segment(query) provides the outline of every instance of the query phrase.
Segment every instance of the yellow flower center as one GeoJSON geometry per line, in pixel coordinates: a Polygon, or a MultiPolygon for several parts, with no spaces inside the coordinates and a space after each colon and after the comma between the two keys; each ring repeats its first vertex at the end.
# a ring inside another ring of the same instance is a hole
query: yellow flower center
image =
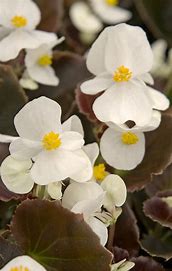
{"type": "Polygon", "coordinates": [[[117,71],[114,72],[114,74],[113,78],[115,82],[123,82],[128,81],[130,80],[132,76],[132,72],[126,67],[122,65],[123,66],[121,66],[115,70],[117,71]]]}
{"type": "Polygon", "coordinates": [[[44,136],[42,141],[44,149],[48,151],[54,150],[58,148],[61,144],[61,142],[60,135],[55,133],[53,131],[49,133],[44,136]]]}
{"type": "Polygon", "coordinates": [[[41,66],[45,66],[43,67],[47,66],[50,66],[52,63],[52,56],[51,56],[47,54],[48,55],[45,55],[41,56],[38,60],[38,64],[41,66]]]}
{"type": "Polygon", "coordinates": [[[119,1],[120,0],[105,0],[105,3],[111,6],[115,6],[118,5],[119,1]]]}
{"type": "Polygon", "coordinates": [[[106,170],[105,165],[102,163],[96,166],[94,166],[93,171],[93,175],[96,180],[101,181],[105,178],[107,174],[105,170],[106,170]]]}
{"type": "Polygon", "coordinates": [[[29,269],[28,268],[21,265],[19,266],[10,268],[10,270],[8,271],[29,271],[29,269]]]}
{"type": "Polygon", "coordinates": [[[124,134],[123,132],[121,139],[123,143],[127,145],[131,145],[136,144],[139,140],[139,138],[133,133],[129,132],[125,132],[124,134]]]}
{"type": "Polygon", "coordinates": [[[26,26],[28,22],[26,18],[22,16],[14,16],[11,20],[12,25],[18,28],[20,28],[26,26]]]}

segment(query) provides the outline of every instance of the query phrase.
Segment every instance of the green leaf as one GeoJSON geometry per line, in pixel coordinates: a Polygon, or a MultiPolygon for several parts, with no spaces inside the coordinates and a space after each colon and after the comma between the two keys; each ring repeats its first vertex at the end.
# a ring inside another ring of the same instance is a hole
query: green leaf
{"type": "Polygon", "coordinates": [[[26,103],[27,99],[22,89],[19,84],[18,80],[15,75],[11,67],[6,65],[0,65],[0,117],[0,133],[5,134],[12,135],[16,135],[16,133],[13,122],[14,117],[16,114],[23,106],[26,103]]]}
{"type": "Polygon", "coordinates": [[[82,215],[77,215],[62,207],[56,202],[45,201],[36,199],[38,200],[26,200],[17,208],[16,213],[12,221],[11,228],[14,237],[17,242],[25,252],[27,254],[45,266],[47,270],[52,271],[56,270],[61,271],[89,271],[87,270],[96,271],[109,271],[112,256],[111,253],[101,246],[99,239],[86,223],[84,221],[82,215]]]}

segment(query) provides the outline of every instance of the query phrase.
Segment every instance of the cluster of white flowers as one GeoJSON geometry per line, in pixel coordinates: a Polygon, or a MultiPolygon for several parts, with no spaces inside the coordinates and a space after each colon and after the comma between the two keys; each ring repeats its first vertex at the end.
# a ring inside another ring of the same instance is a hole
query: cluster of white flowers
{"type": "Polygon", "coordinates": [[[12,141],[9,148],[11,155],[6,158],[3,162],[0,169],[2,181],[10,191],[21,194],[29,193],[33,188],[35,183],[38,187],[46,186],[46,191],[52,199],[62,200],[62,206],[67,208],[76,213],[82,213],[85,220],[97,234],[100,238],[102,245],[106,244],[108,235],[107,228],[111,222],[115,222],[121,211],[120,206],[123,205],[126,199],[126,187],[122,179],[119,176],[107,173],[104,164],[94,165],[99,153],[98,143],[94,143],[84,146],[84,139],[83,128],[80,120],[76,115],[72,116],[61,125],[61,109],[58,103],[45,97],[41,97],[26,104],[15,117],[14,122],[19,137],[15,138],[7,138],[7,140],[12,141]],[[70,177],[70,183],[62,195],[62,181],[70,177]],[[107,210],[102,212],[102,206],[107,210]]]}
{"type": "Polygon", "coordinates": [[[38,7],[33,1],[29,0],[15,0],[17,1],[9,0],[1,0],[0,3],[0,61],[4,62],[8,61],[17,57],[21,50],[26,49],[25,65],[26,69],[20,81],[21,85],[25,88],[35,89],[38,87],[37,83],[54,86],[58,85],[59,81],[52,67],[52,48],[63,41],[64,39],[62,36],[59,40],[55,33],[50,33],[43,31],[35,30],[39,24],[41,19],[41,15],[40,11],[38,7]]]}
{"type": "Polygon", "coordinates": [[[100,141],[100,148],[102,156],[108,164],[117,169],[124,170],[130,170],[136,167],[143,159],[145,152],[145,140],[144,133],[155,129],[159,126],[161,119],[161,113],[157,110],[166,110],[169,106],[169,102],[166,96],[146,84],[152,85],[154,82],[152,77],[149,73],[153,64],[153,54],[145,33],[140,27],[131,26],[123,23],[116,26],[107,27],[99,36],[92,46],[88,54],[87,61],[87,67],[89,71],[95,75],[94,79],[84,82],[81,86],[81,91],[86,94],[92,95],[100,93],[99,97],[95,101],[93,105],[93,110],[97,118],[102,122],[106,123],[109,128],[104,133],[100,141]],[[130,120],[134,125],[130,129],[127,124],[130,120]]]}
{"type": "Polygon", "coordinates": [[[90,0],[88,1],[90,5],[90,6],[84,1],[74,2],[71,7],[69,12],[71,20],[73,24],[80,33],[80,36],[83,41],[84,42],[88,42],[88,43],[95,39],[97,33],[99,33],[103,28],[103,23],[108,24],[115,24],[128,21],[131,17],[131,12],[120,7],[119,6],[119,0],[90,0]]]}

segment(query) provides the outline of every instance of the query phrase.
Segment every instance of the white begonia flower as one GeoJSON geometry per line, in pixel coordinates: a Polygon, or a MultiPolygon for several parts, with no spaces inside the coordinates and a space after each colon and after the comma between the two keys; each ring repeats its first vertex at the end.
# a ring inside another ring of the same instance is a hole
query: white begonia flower
{"type": "Polygon", "coordinates": [[[38,271],[46,271],[46,269],[40,264],[36,261],[30,257],[26,255],[22,255],[24,256],[19,256],[13,259],[6,264],[1,270],[2,271],[33,271],[37,270],[38,271]]]}
{"type": "Polygon", "coordinates": [[[81,85],[81,90],[83,93],[93,95],[105,91],[101,96],[96,99],[93,105],[93,110],[99,120],[103,122],[111,121],[117,124],[122,124],[129,120],[134,121],[139,126],[145,126],[150,121],[152,114],[152,109],[155,109],[156,99],[162,94],[155,90],[154,90],[158,95],[153,95],[150,100],[150,88],[148,88],[142,80],[151,83],[153,79],[148,73],[151,69],[153,61],[153,54],[145,33],[140,27],[131,26],[126,24],[120,24],[116,26],[107,27],[93,44],[88,54],[87,63],[87,67],[89,71],[96,75],[94,79],[87,81],[81,85]]]}
{"type": "Polygon", "coordinates": [[[0,143],[10,143],[15,140],[18,138],[14,136],[4,135],[6,134],[4,134],[0,134],[0,143]]]}
{"type": "Polygon", "coordinates": [[[133,128],[129,128],[125,124],[118,126],[112,123],[108,123],[109,127],[104,133],[101,138],[100,143],[100,150],[103,157],[106,162],[111,166],[118,169],[125,170],[130,170],[135,168],[139,164],[140,164],[143,159],[145,152],[145,137],[143,132],[151,131],[155,129],[160,125],[161,115],[158,111],[154,111],[152,118],[150,122],[147,126],[142,127],[134,126],[133,128]]]}
{"type": "Polygon", "coordinates": [[[11,156],[8,156],[2,163],[0,169],[1,178],[4,184],[8,189],[10,191],[16,193],[22,194],[29,193],[32,189],[34,185],[34,182],[30,174],[30,170],[32,166],[32,162],[30,159],[24,160],[20,160],[20,161],[15,159],[11,156]]]}
{"type": "Polygon", "coordinates": [[[100,18],[104,23],[109,24],[115,24],[125,22],[129,20],[132,16],[131,12],[122,8],[121,8],[118,6],[119,2],[119,0],[89,0],[92,7],[95,12],[100,18]]]}
{"type": "Polygon", "coordinates": [[[107,228],[104,223],[95,217],[96,216],[96,212],[100,212],[103,204],[105,194],[101,186],[94,182],[89,181],[91,182],[82,183],[78,183],[74,182],[67,187],[64,193],[62,200],[62,206],[71,210],[72,212],[77,213],[82,213],[85,221],[89,224],[93,231],[99,236],[101,244],[104,246],[106,244],[108,235],[107,228]]]}
{"type": "Polygon", "coordinates": [[[110,174],[102,181],[101,186],[106,193],[105,196],[103,204],[106,209],[111,212],[114,208],[115,207],[120,207],[125,203],[127,195],[127,191],[126,186],[122,178],[117,175],[111,174],[110,174]]]}
{"type": "Polygon", "coordinates": [[[116,263],[111,266],[111,271],[127,271],[131,269],[135,266],[135,263],[128,261],[127,262],[125,258],[124,260],[119,261],[121,262],[116,263]]]}
{"type": "Polygon", "coordinates": [[[35,162],[31,170],[31,176],[35,183],[42,185],[46,185],[52,182],[62,180],[68,177],[76,181],[84,182],[90,179],[92,175],[92,167],[89,159],[82,149],[84,142],[83,135],[77,132],[66,130],[63,127],[60,122],[61,114],[61,108],[58,103],[45,97],[41,97],[30,102],[23,107],[15,117],[14,122],[17,131],[20,137],[11,143],[10,148],[10,152],[13,157],[19,160],[28,159],[33,159],[35,162]],[[84,171],[86,167],[88,171],[84,171]]]}
{"type": "Polygon", "coordinates": [[[41,16],[40,11],[37,5],[33,1],[29,0],[0,0],[0,26],[1,24],[0,31],[0,61],[4,62],[17,57],[19,53],[22,49],[34,49],[38,47],[42,44],[49,42],[52,42],[56,40],[56,35],[53,33],[49,33],[42,31],[34,30],[41,20],[41,16]]]}
{"type": "Polygon", "coordinates": [[[89,7],[86,3],[82,2],[76,2],[72,4],[69,11],[70,18],[72,22],[76,29],[80,32],[80,36],[83,41],[90,42],[95,38],[96,34],[100,32],[102,30],[103,26],[100,20],[94,15],[89,7]]]}
{"type": "Polygon", "coordinates": [[[59,80],[55,73],[54,69],[51,67],[53,59],[53,53],[52,48],[64,41],[63,37],[59,39],[57,39],[53,42],[41,45],[41,46],[35,49],[27,49],[26,51],[26,55],[25,60],[26,70],[30,78],[37,82],[41,84],[47,85],[56,86],[59,84],[59,80]]]}
{"type": "Polygon", "coordinates": [[[153,75],[156,77],[164,78],[168,78],[170,74],[172,71],[172,60],[170,56],[172,51],[172,50],[170,50],[167,57],[166,58],[167,42],[164,40],[159,39],[161,40],[156,40],[152,45],[152,49],[154,57],[154,61],[153,66],[151,70],[152,75],[153,75]]]}

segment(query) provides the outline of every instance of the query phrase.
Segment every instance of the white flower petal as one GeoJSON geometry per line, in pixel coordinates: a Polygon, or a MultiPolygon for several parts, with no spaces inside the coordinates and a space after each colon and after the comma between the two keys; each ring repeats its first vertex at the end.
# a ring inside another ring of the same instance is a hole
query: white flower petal
{"type": "Polygon", "coordinates": [[[93,169],[91,163],[91,162],[88,157],[83,150],[78,150],[74,152],[76,153],[75,154],[83,161],[82,169],[81,167],[77,172],[71,174],[70,177],[72,179],[76,181],[77,182],[81,182],[79,183],[84,182],[90,180],[93,174],[93,169]]]}
{"type": "Polygon", "coordinates": [[[27,268],[28,270],[33,271],[37,270],[38,271],[46,271],[46,269],[41,265],[33,259],[31,257],[24,255],[23,256],[19,256],[13,259],[4,266],[1,270],[2,271],[8,271],[13,269],[16,268],[20,269],[21,265],[23,268],[23,269],[27,268]]]}
{"type": "Polygon", "coordinates": [[[60,149],[53,151],[44,151],[40,153],[37,157],[35,162],[31,170],[31,175],[37,184],[43,185],[60,180],[63,180],[69,177],[73,178],[75,181],[75,177],[79,179],[79,181],[86,181],[90,179],[90,175],[92,174],[92,170],[91,163],[90,164],[90,170],[86,172],[86,170],[88,166],[88,162],[89,160],[86,155],[81,154],[77,152],[79,151],[72,152],[58,148],[60,149]]]}
{"type": "Polygon", "coordinates": [[[91,11],[91,10],[86,3],[82,2],[76,2],[71,5],[69,12],[70,17],[73,24],[79,31],[87,33],[98,33],[103,27],[102,23],[101,22],[91,11]]]}
{"type": "Polygon", "coordinates": [[[39,88],[39,86],[35,81],[28,77],[29,78],[27,78],[23,76],[19,81],[20,84],[24,89],[35,90],[39,88]]]}
{"type": "Polygon", "coordinates": [[[23,194],[27,193],[31,191],[34,185],[34,181],[32,179],[30,175],[30,169],[32,165],[32,161],[30,160],[24,160],[20,161],[16,160],[10,156],[8,156],[2,163],[0,170],[2,180],[6,187],[12,192],[16,193],[23,194]]]}
{"type": "Polygon", "coordinates": [[[59,182],[55,182],[48,184],[47,190],[49,195],[50,195],[52,199],[60,200],[62,197],[62,185],[60,181],[59,182]]]}
{"type": "Polygon", "coordinates": [[[106,72],[105,61],[105,46],[106,48],[108,30],[109,29],[105,28],[93,44],[88,54],[87,58],[87,62],[86,62],[88,70],[95,75],[98,75],[102,73],[106,72]]]}
{"type": "Polygon", "coordinates": [[[113,209],[114,206],[118,207],[122,206],[125,202],[126,201],[127,191],[126,186],[123,180],[117,175],[111,174],[106,177],[105,178],[101,184],[101,186],[106,193],[103,205],[107,210],[111,209],[109,210],[113,209]]]}
{"type": "Polygon", "coordinates": [[[0,27],[0,41],[11,33],[12,30],[8,28],[4,27],[0,27]]]}
{"type": "Polygon", "coordinates": [[[43,43],[47,43],[55,40],[56,39],[56,35],[52,33],[48,33],[41,31],[36,31],[38,30],[32,31],[25,31],[21,29],[18,29],[14,31],[10,33],[10,34],[0,41],[0,61],[4,62],[17,57],[19,53],[22,49],[33,49],[38,47],[43,43]]]}
{"type": "Polygon", "coordinates": [[[103,192],[103,190],[100,185],[99,185],[95,182],[78,183],[74,182],[67,187],[64,193],[62,200],[62,206],[66,208],[71,209],[75,206],[74,205],[81,201],[90,200],[92,200],[96,198],[102,194],[103,192]]]}
{"type": "Polygon", "coordinates": [[[144,134],[142,133],[135,133],[139,140],[136,144],[128,145],[124,144],[121,139],[122,133],[118,131],[116,131],[110,128],[108,128],[104,133],[101,139],[100,144],[100,150],[103,157],[108,164],[115,168],[125,170],[130,170],[135,168],[143,159],[145,152],[145,141],[144,134]]]}
{"type": "Polygon", "coordinates": [[[161,120],[161,113],[159,111],[153,110],[152,117],[150,120],[150,122],[144,126],[139,126],[135,125],[134,127],[130,128],[125,124],[117,125],[115,123],[109,122],[107,124],[110,128],[114,129],[120,132],[126,131],[137,132],[146,132],[154,130],[159,127],[161,120]]]}
{"type": "Polygon", "coordinates": [[[152,107],[155,109],[160,110],[164,110],[168,109],[168,108],[170,105],[170,103],[167,97],[162,93],[161,92],[150,87],[149,86],[147,90],[149,97],[150,95],[150,98],[152,102],[152,107]]]}
{"type": "Polygon", "coordinates": [[[94,143],[88,144],[83,147],[84,152],[86,153],[89,158],[91,162],[92,166],[94,166],[94,164],[97,158],[98,158],[99,152],[99,147],[97,143],[95,141],[94,143]]]}
{"type": "Polygon", "coordinates": [[[99,76],[98,76],[91,80],[89,80],[83,83],[80,88],[83,93],[93,95],[98,93],[102,91],[107,89],[108,88],[113,85],[112,75],[107,73],[106,74],[102,74],[99,76]]]}
{"type": "Polygon", "coordinates": [[[111,6],[106,3],[105,0],[90,0],[90,1],[95,12],[102,20],[104,22],[108,24],[115,24],[127,21],[128,20],[132,17],[132,15],[130,11],[126,10],[116,6],[111,6]]]}
{"type": "Polygon", "coordinates": [[[103,247],[107,242],[108,238],[108,232],[106,226],[101,221],[94,217],[93,217],[88,220],[90,221],[87,221],[87,222],[92,229],[98,236],[100,238],[100,242],[103,247]]]}
{"type": "Polygon", "coordinates": [[[50,66],[44,67],[41,66],[36,64],[37,65],[28,68],[27,71],[30,77],[37,82],[41,84],[53,86],[57,86],[59,84],[59,80],[55,73],[54,69],[50,66]]]}
{"type": "Polygon", "coordinates": [[[10,0],[1,0],[0,5],[0,24],[6,27],[13,28],[14,28],[14,26],[11,22],[11,19],[15,16],[21,16],[27,19],[27,25],[23,27],[23,28],[31,30],[36,28],[36,27],[39,23],[41,18],[41,14],[39,9],[38,7],[33,1],[29,0],[14,0],[16,1],[10,0]]]}
{"type": "Polygon", "coordinates": [[[153,56],[151,48],[146,36],[145,32],[139,27],[128,25],[123,23],[116,26],[108,27],[108,34],[107,43],[105,47],[105,64],[108,71],[113,73],[116,69],[123,65],[124,66],[130,69],[133,74],[133,77],[149,72],[152,66],[153,62],[153,56]]]}
{"type": "Polygon", "coordinates": [[[83,136],[84,136],[84,132],[83,127],[81,121],[78,116],[74,115],[73,114],[70,118],[65,121],[62,125],[62,129],[64,132],[71,131],[77,132],[81,134],[83,136]]]}
{"type": "Polygon", "coordinates": [[[150,120],[152,115],[152,108],[150,98],[146,95],[145,91],[147,87],[139,82],[135,81],[129,81],[124,83],[115,84],[99,97],[95,101],[93,105],[93,110],[96,116],[100,121],[104,122],[108,122],[110,121],[119,124],[125,123],[126,121],[131,120],[135,122],[139,126],[143,126],[147,124],[150,120]]]}
{"type": "Polygon", "coordinates": [[[45,97],[41,97],[39,98],[34,100],[26,104],[19,112],[15,117],[14,121],[16,129],[18,133],[21,137],[26,138],[32,140],[36,140],[40,141],[46,134],[51,132],[52,131],[56,133],[62,132],[61,131],[61,125],[60,121],[61,117],[61,109],[60,105],[56,102],[52,100],[45,97]]]}
{"type": "Polygon", "coordinates": [[[61,142],[62,140],[61,148],[67,150],[76,150],[82,148],[82,147],[84,144],[84,140],[82,135],[76,132],[70,131],[69,132],[65,132],[61,134],[61,142]]]}
{"type": "Polygon", "coordinates": [[[101,208],[103,204],[104,198],[106,193],[104,191],[103,193],[93,199],[85,200],[77,202],[72,208],[71,211],[75,213],[79,213],[83,214],[85,220],[89,219],[89,217],[95,215],[93,214],[97,212],[102,210],[101,209],[101,208]]]}
{"type": "Polygon", "coordinates": [[[13,158],[21,160],[24,159],[30,159],[34,157],[41,151],[42,147],[40,143],[40,142],[33,141],[21,139],[22,138],[19,138],[11,142],[9,149],[11,154],[13,158]]]}

